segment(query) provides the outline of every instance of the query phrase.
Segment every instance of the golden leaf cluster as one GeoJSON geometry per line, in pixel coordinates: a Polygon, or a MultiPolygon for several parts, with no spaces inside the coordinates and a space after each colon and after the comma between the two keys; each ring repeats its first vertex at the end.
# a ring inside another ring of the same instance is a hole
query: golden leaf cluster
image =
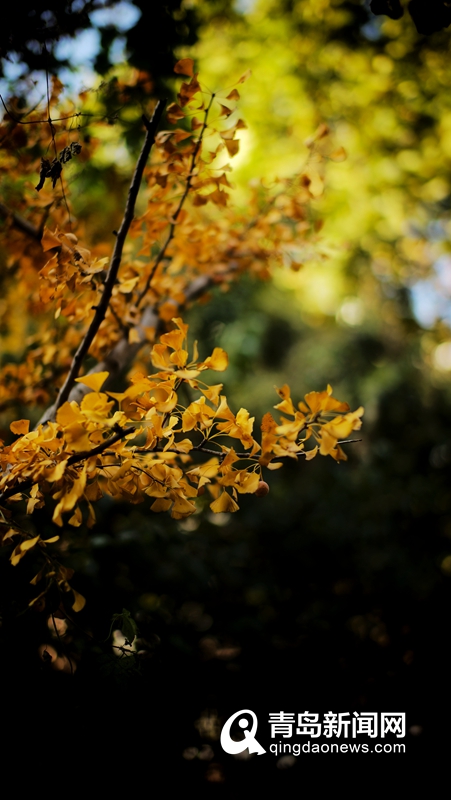
{"type": "MultiPolygon", "coordinates": [[[[224,290],[244,272],[265,279],[275,265],[299,270],[299,242],[315,244],[316,228],[310,209],[312,174],[320,181],[322,141],[328,132],[322,127],[310,141],[311,167],[293,180],[254,186],[250,202],[244,210],[232,207],[229,159],[239,153],[239,131],[246,126],[237,113],[238,89],[246,74],[226,94],[206,92],[199,81],[191,59],[181,59],[174,71],[191,79],[181,84],[177,100],[167,109],[167,122],[174,127],[157,132],[150,163],[145,172],[147,206],[131,223],[107,309],[90,342],[89,355],[97,364],[89,371],[76,361],[79,342],[84,340],[109,280],[112,248],[105,240],[87,246],[84,227],[72,218],[69,226],[65,165],[53,192],[48,181],[37,198],[30,199],[28,183],[12,198],[1,233],[1,247],[8,253],[4,286],[5,341],[18,358],[3,364],[0,374],[0,406],[48,404],[65,374],[77,365],[68,398],[31,431],[28,419],[13,420],[9,430],[18,438],[0,445],[0,532],[4,544],[16,543],[9,560],[16,566],[27,552],[42,552],[46,564],[31,582],[41,590],[34,604],[55,582],[60,591],[71,592],[73,610],[80,610],[84,601],[69,585],[70,572],[50,555],[46,545],[58,541],[25,532],[11,520],[11,504],[25,499],[27,515],[51,502],[56,527],[95,525],[94,503],[105,494],[132,503],[147,502],[153,512],[166,512],[179,521],[208,505],[213,513],[238,511],[240,494],[266,495],[262,469],[278,469],[286,458],[311,460],[318,452],[340,461],[346,457],[339,443],[360,427],[363,408],[354,412],[332,396],[332,389],[310,393],[295,406],[288,385],[278,388],[280,420],[266,413],[257,439],[254,432],[255,419],[245,407],[233,412],[221,384],[205,383],[205,373],[226,371],[229,357],[219,346],[207,357],[200,360],[197,342],[190,346],[182,312],[194,300],[215,286],[224,290]],[[141,350],[141,360],[151,364],[151,374],[129,368],[128,386],[121,391],[111,391],[111,367],[124,352],[134,354],[141,350]]],[[[0,168],[1,181],[19,169],[29,175],[38,169],[37,158],[50,136],[46,125],[14,126],[11,116],[0,126],[6,152],[0,168]],[[20,165],[14,163],[18,134],[25,137],[20,165]]],[[[69,126],[52,124],[52,136],[58,135],[60,151],[71,146],[69,126]]],[[[77,157],[87,159],[87,147],[77,157]]],[[[59,102],[55,91],[51,103],[59,102]]]]}

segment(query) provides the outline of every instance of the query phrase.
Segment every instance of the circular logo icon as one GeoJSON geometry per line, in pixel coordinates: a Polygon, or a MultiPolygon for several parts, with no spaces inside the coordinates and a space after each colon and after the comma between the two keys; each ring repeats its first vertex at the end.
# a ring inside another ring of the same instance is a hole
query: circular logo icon
{"type": "Polygon", "coordinates": [[[229,754],[234,755],[242,752],[247,749],[252,753],[262,754],[266,752],[264,748],[258,743],[255,737],[258,725],[257,717],[254,712],[248,709],[243,709],[232,715],[226,722],[221,732],[220,742],[223,750],[229,754]],[[244,714],[249,714],[252,718],[252,726],[250,731],[245,729],[249,727],[249,721],[245,718],[240,719],[238,724],[244,731],[244,738],[239,741],[232,740],[230,734],[231,727],[235,720],[244,714]]]}

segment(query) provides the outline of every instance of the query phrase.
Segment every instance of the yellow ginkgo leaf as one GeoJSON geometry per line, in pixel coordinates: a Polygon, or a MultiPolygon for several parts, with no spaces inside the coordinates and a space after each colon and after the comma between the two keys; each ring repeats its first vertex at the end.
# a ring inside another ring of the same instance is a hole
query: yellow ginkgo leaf
{"type": "Polygon", "coordinates": [[[82,610],[86,603],[86,599],[79,593],[76,590],[72,589],[72,592],[74,596],[74,601],[72,605],[72,609],[76,612],[78,612],[82,610]]]}
{"type": "Polygon", "coordinates": [[[141,338],[140,334],[137,328],[132,328],[129,330],[129,334],[128,339],[130,344],[140,343],[141,339],[141,338]]]}
{"type": "Polygon", "coordinates": [[[225,371],[228,366],[228,355],[223,349],[219,347],[215,347],[211,356],[206,359],[201,366],[217,371],[225,371]]]}
{"type": "Polygon", "coordinates": [[[314,448],[305,452],[305,457],[307,461],[312,460],[317,454],[318,450],[318,446],[315,446],[314,448]]]}
{"type": "Polygon", "coordinates": [[[24,540],[19,546],[21,551],[26,551],[34,547],[40,539],[40,538],[39,534],[38,536],[34,537],[33,538],[24,540]]]}
{"type": "Polygon", "coordinates": [[[221,495],[214,501],[210,505],[211,510],[215,513],[231,513],[235,512],[239,510],[239,506],[227,492],[223,491],[221,495]]]}
{"type": "Polygon", "coordinates": [[[93,391],[98,392],[103,385],[109,375],[109,372],[105,371],[101,372],[92,373],[76,379],[76,382],[82,383],[92,389],[93,391]]]}
{"type": "Polygon", "coordinates": [[[16,566],[26,553],[27,551],[31,549],[37,544],[40,539],[39,534],[38,536],[22,541],[13,551],[10,557],[10,561],[13,566],[16,566]]]}
{"type": "Polygon", "coordinates": [[[136,277],[130,278],[126,280],[121,281],[119,286],[118,291],[124,294],[128,294],[132,292],[136,285],[140,277],[136,277]]]}
{"type": "Polygon", "coordinates": [[[172,503],[172,500],[163,498],[157,498],[150,507],[153,512],[158,513],[167,511],[170,507],[172,503]]]}

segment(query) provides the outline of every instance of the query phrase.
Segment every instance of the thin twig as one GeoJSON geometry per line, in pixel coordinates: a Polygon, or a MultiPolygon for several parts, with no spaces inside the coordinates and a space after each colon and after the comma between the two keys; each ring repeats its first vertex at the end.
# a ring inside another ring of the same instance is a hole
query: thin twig
{"type": "MultiPolygon", "coordinates": [[[[49,74],[46,68],[46,82],[47,104],[47,109],[48,117],[47,122],[49,126],[55,154],[55,159],[58,160],[58,152],[56,142],[56,130],[51,117],[49,81],[49,74]]],[[[62,170],[60,169],[59,179],[61,186],[62,198],[68,214],[69,229],[72,229],[71,215],[65,192],[63,179],[61,174],[62,170]]],[[[43,46],[43,50],[48,58],[48,55],[46,45],[44,41],[43,46]]],[[[52,186],[56,186],[54,182],[52,186]]]]}
{"type": "Polygon", "coordinates": [[[82,363],[105,316],[112,294],[121,262],[124,244],[133,218],[135,205],[144,170],[150,151],[155,139],[156,131],[164,109],[165,101],[159,101],[155,109],[152,119],[145,122],[147,130],[145,139],[135,170],[130,187],[124,214],[116,239],[115,246],[105,282],[102,296],[96,308],[94,316],[88,329],[75,354],[67,377],[59,392],[57,400],[53,408],[53,415],[67,399],[81,368],[82,363]]]}
{"type": "MultiPolygon", "coordinates": [[[[186,451],[180,451],[170,448],[165,450],[161,445],[148,450],[138,448],[134,450],[134,453],[145,454],[149,454],[154,452],[165,453],[171,453],[181,455],[186,455],[186,451]]],[[[220,459],[224,459],[228,454],[228,452],[222,452],[208,448],[206,448],[201,444],[192,447],[188,454],[194,451],[219,457],[220,459]]],[[[250,453],[242,452],[244,453],[236,452],[235,454],[238,459],[245,459],[258,461],[259,456],[257,455],[251,456],[250,453]]],[[[358,442],[363,441],[360,439],[353,439],[349,440],[336,441],[338,445],[358,442]]],[[[305,457],[309,451],[301,451],[296,454],[297,457],[305,457]]],[[[292,456],[276,456],[275,459],[291,458],[292,456]]]]}
{"type": "MultiPolygon", "coordinates": [[[[14,116],[10,110],[7,107],[1,93],[0,96],[0,100],[7,114],[16,124],[24,125],[41,124],[48,124],[48,119],[38,120],[29,120],[25,121],[14,116]]],[[[56,118],[52,118],[51,122],[67,121],[79,117],[97,117],[101,116],[90,113],[82,112],[75,112],[72,114],[56,118]]],[[[37,106],[36,106],[23,116],[26,116],[34,111],[37,106]]]]}
{"type": "Polygon", "coordinates": [[[185,188],[178,205],[172,217],[167,237],[158,254],[152,267],[145,285],[137,300],[136,305],[138,308],[149,289],[156,271],[158,267],[165,257],[166,251],[174,235],[178,217],[182,209],[187,196],[190,190],[193,176],[196,159],[200,149],[204,133],[207,126],[208,116],[215,94],[212,94],[209,104],[204,113],[204,122],[192,155],[190,167],[185,188]]]}

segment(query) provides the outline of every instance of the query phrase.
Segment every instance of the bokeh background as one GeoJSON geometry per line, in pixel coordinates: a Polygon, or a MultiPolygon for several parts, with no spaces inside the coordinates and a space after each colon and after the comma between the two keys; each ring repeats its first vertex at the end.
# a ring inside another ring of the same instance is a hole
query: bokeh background
{"type": "MultiPolygon", "coordinates": [[[[248,181],[299,174],[307,157],[306,139],[324,122],[343,156],[327,163],[325,185],[318,185],[313,209],[324,221],[317,255],[297,273],[278,271],[270,283],[243,282],[189,311],[190,330],[207,346],[221,346],[229,352],[230,366],[225,379],[231,407],[244,406],[260,417],[278,400],[273,388],[289,381],[294,397],[332,384],[335,396],[366,408],[361,442],[347,447],[347,464],[320,458],[272,473],[267,498],[244,497],[240,514],[195,516],[179,523],[150,513],[147,508],[100,501],[98,527],[74,533],[67,559],[76,568],[79,589],[89,600],[70,636],[78,667],[75,675],[51,673],[37,658],[37,648],[49,635],[44,618],[4,615],[2,660],[7,676],[30,689],[20,700],[25,711],[38,696],[61,698],[71,723],[117,737],[141,724],[145,734],[131,734],[173,772],[200,785],[274,781],[280,788],[306,767],[306,756],[279,763],[274,759],[233,759],[220,751],[219,726],[238,708],[253,708],[264,721],[272,711],[406,711],[407,752],[420,759],[446,741],[451,611],[451,389],[451,86],[449,29],[419,34],[408,12],[398,19],[375,15],[361,0],[247,0],[71,4],[75,39],[63,19],[56,19],[62,31],[44,66],[57,72],[70,89],[104,82],[132,67],[150,72],[151,82],[141,90],[151,96],[176,91],[171,69],[176,57],[193,56],[204,83],[212,88],[230,85],[249,67],[254,74],[243,88],[240,110],[247,123],[233,172],[237,202],[245,204],[248,181]],[[111,615],[127,608],[137,621],[144,658],[126,668],[99,643],[107,637],[111,615]]],[[[90,164],[71,187],[76,215],[111,229],[111,220],[94,218],[99,201],[111,217],[119,213],[136,144],[132,132],[126,141],[112,143],[106,156],[90,164]]],[[[40,49],[24,42],[12,25],[3,63],[2,93],[18,92],[41,74],[40,49]]],[[[17,331],[4,331],[2,359],[14,358],[17,331]]],[[[14,584],[2,569],[5,608],[14,607],[14,584]]],[[[0,422],[6,430],[11,417],[4,411],[0,422]]],[[[51,525],[42,511],[40,525],[51,525]]]]}

